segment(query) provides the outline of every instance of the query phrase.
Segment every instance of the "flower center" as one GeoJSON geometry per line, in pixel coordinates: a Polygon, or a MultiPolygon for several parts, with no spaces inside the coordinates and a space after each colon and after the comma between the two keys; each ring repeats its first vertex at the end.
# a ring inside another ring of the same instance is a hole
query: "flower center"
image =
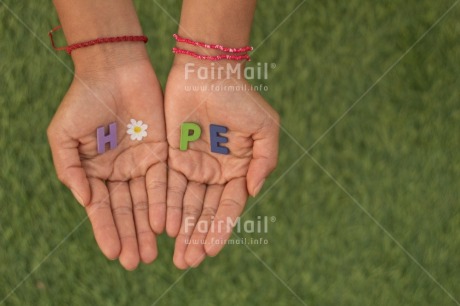
{"type": "Polygon", "coordinates": [[[140,133],[142,131],[141,127],[137,126],[134,127],[134,132],[136,133],[140,133]]]}

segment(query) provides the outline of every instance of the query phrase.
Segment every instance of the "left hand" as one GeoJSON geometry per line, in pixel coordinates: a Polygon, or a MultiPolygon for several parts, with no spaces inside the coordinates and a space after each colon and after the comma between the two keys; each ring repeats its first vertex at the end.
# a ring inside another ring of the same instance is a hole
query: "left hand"
{"type": "MultiPolygon", "coordinates": [[[[245,80],[234,78],[223,80],[200,80],[195,77],[184,79],[184,65],[176,62],[170,73],[165,93],[165,112],[169,149],[169,160],[166,230],[169,236],[176,237],[174,263],[178,268],[184,269],[190,266],[196,267],[207,255],[216,256],[230,236],[232,229],[231,225],[243,211],[248,195],[255,196],[260,190],[265,179],[276,166],[278,150],[279,116],[270,106],[245,80]],[[229,156],[211,152],[209,129],[210,123],[228,127],[228,132],[222,136],[228,137],[228,143],[224,144],[230,151],[229,156]],[[179,151],[180,127],[183,122],[192,122],[201,125],[201,138],[190,143],[187,151],[179,151]],[[216,90],[216,86],[241,86],[241,90],[216,90]],[[194,85],[199,90],[192,90],[194,85]]],[[[202,61],[197,61],[197,65],[210,65],[202,61]]]]}

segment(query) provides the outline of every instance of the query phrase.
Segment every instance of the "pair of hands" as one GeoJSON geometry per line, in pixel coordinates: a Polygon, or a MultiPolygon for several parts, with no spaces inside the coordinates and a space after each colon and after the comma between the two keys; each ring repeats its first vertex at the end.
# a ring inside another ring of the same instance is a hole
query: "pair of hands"
{"type": "MultiPolygon", "coordinates": [[[[232,77],[224,80],[201,80],[194,76],[184,77],[185,61],[176,61],[170,72],[164,96],[148,57],[87,73],[77,73],[68,91],[48,128],[48,136],[58,177],[71,190],[75,197],[85,208],[91,222],[97,243],[107,258],[119,260],[123,267],[129,270],[135,269],[140,262],[151,263],[157,256],[156,236],[166,230],[168,235],[176,238],[173,262],[180,269],[198,266],[206,256],[214,256],[222,249],[232,230],[229,221],[234,222],[243,211],[248,195],[255,196],[260,190],[265,179],[277,164],[279,116],[245,80],[232,77]],[[118,147],[101,154],[97,154],[96,129],[116,121],[118,128],[118,147]],[[208,126],[212,123],[228,127],[228,140],[229,156],[210,152],[208,126]],[[179,151],[180,127],[183,122],[196,122],[202,127],[202,136],[190,144],[187,151],[179,151]],[[140,141],[132,141],[124,128],[132,118],[148,124],[147,136],[140,141]],[[217,86],[245,86],[246,90],[212,90],[217,86]]],[[[209,65],[206,61],[196,65],[209,65]]]]}

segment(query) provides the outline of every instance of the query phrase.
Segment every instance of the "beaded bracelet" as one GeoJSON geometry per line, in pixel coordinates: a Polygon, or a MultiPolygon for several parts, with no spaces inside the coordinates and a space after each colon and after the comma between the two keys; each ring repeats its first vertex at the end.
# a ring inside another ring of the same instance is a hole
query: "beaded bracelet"
{"type": "Polygon", "coordinates": [[[203,42],[199,42],[195,41],[185,38],[182,37],[177,34],[173,34],[173,36],[177,42],[181,42],[196,46],[203,47],[203,48],[219,50],[226,52],[233,53],[241,53],[251,51],[253,50],[253,47],[249,46],[247,46],[239,48],[231,48],[216,44],[208,44],[203,42]]]}
{"type": "Polygon", "coordinates": [[[245,60],[250,61],[250,56],[246,54],[240,55],[233,55],[225,54],[210,56],[212,55],[203,55],[187,50],[182,49],[175,47],[172,50],[173,53],[178,54],[183,54],[191,56],[198,59],[205,60],[216,61],[225,59],[228,60],[245,60]]]}
{"type": "Polygon", "coordinates": [[[229,53],[241,53],[237,55],[235,54],[206,55],[202,55],[189,50],[187,50],[175,47],[171,50],[175,54],[183,54],[191,56],[198,59],[214,61],[226,59],[227,60],[236,60],[234,61],[245,60],[250,61],[250,56],[246,53],[253,50],[253,47],[249,46],[242,47],[236,48],[227,47],[217,44],[210,44],[202,42],[195,41],[190,39],[181,37],[177,34],[173,34],[174,39],[178,42],[183,43],[207,49],[211,49],[218,50],[229,53]]]}
{"type": "Polygon", "coordinates": [[[111,37],[99,38],[66,46],[60,47],[56,47],[54,41],[53,37],[53,33],[62,27],[59,25],[51,30],[48,34],[50,38],[52,46],[56,51],[60,51],[64,50],[70,55],[72,51],[77,49],[95,45],[98,44],[111,43],[128,41],[135,42],[142,42],[147,43],[149,39],[145,36],[123,36],[111,37]]]}

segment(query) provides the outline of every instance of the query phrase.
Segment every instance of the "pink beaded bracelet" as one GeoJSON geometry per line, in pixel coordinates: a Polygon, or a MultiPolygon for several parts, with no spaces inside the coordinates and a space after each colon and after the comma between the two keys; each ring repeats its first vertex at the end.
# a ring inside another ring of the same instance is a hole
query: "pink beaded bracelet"
{"type": "Polygon", "coordinates": [[[191,51],[174,47],[172,50],[173,53],[178,54],[183,54],[188,55],[201,60],[205,60],[216,61],[225,59],[228,60],[236,60],[234,61],[245,60],[250,61],[250,56],[246,54],[240,55],[233,55],[225,54],[210,56],[212,55],[201,55],[191,51]]]}
{"type": "Polygon", "coordinates": [[[181,37],[177,34],[173,34],[173,36],[177,42],[181,42],[196,46],[203,47],[203,48],[219,50],[230,53],[242,53],[250,51],[254,50],[252,46],[247,46],[239,48],[235,48],[225,47],[221,45],[215,44],[209,44],[202,42],[194,41],[190,39],[181,37]]]}

